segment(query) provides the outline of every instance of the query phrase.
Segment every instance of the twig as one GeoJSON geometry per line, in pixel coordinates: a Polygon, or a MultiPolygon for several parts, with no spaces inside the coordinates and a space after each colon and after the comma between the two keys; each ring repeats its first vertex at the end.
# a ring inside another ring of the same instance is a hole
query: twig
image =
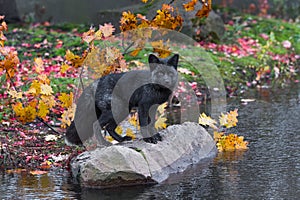
{"type": "Polygon", "coordinates": [[[79,76],[81,86],[83,90],[85,89],[84,86],[82,78],[83,70],[83,68],[84,70],[83,65],[79,76]]]}
{"type": "Polygon", "coordinates": [[[41,118],[37,117],[36,119],[43,123],[45,125],[49,128],[54,132],[57,134],[61,135],[63,133],[61,133],[57,131],[47,123],[41,118]]]}

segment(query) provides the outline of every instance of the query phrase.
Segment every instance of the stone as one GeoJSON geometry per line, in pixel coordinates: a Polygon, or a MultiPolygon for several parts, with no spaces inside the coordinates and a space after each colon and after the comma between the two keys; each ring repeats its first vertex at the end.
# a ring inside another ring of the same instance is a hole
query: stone
{"type": "Polygon", "coordinates": [[[86,187],[99,188],[113,187],[133,185],[161,183],[171,176],[171,174],[183,172],[189,166],[197,163],[202,159],[211,157],[215,155],[217,151],[213,139],[207,131],[197,123],[190,122],[186,122],[181,125],[174,125],[170,126],[166,129],[161,131],[162,141],[155,144],[147,143],[142,140],[138,140],[126,142],[116,145],[106,147],[98,148],[92,151],[88,151],[81,154],[71,161],[71,167],[73,176],[78,178],[82,186],[86,187]]]}
{"type": "Polygon", "coordinates": [[[221,40],[225,32],[225,28],[224,23],[221,17],[222,16],[220,16],[212,10],[209,14],[205,21],[205,24],[200,26],[200,37],[201,39],[205,39],[209,37],[214,37],[211,39],[217,40],[221,40]]]}

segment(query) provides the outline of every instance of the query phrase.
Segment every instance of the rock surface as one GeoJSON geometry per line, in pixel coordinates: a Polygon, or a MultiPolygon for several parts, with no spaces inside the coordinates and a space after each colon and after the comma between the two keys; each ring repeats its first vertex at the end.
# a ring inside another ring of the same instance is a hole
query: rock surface
{"type": "Polygon", "coordinates": [[[173,125],[164,130],[160,133],[163,139],[162,141],[155,144],[150,144],[140,140],[120,144],[96,149],[92,151],[85,152],[81,154],[76,158],[72,160],[71,165],[73,176],[78,178],[83,186],[88,187],[95,187],[100,188],[142,184],[159,183],[167,179],[173,173],[183,172],[189,166],[198,163],[201,159],[213,156],[216,152],[215,143],[207,131],[198,124],[190,122],[187,122],[181,125],[173,125]]]}

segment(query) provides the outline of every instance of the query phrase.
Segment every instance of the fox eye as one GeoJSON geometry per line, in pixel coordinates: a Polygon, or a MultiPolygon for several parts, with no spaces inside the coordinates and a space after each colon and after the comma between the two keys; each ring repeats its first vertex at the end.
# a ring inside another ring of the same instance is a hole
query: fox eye
{"type": "Polygon", "coordinates": [[[165,74],[162,72],[158,72],[157,75],[159,76],[163,76],[165,74]]]}

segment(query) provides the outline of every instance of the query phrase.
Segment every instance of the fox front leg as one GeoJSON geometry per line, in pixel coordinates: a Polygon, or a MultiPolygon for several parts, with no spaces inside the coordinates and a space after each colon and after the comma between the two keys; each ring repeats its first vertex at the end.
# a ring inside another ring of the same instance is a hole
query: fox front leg
{"type": "Polygon", "coordinates": [[[156,111],[158,107],[158,105],[153,105],[150,109],[148,106],[142,105],[144,106],[139,107],[139,117],[141,129],[142,137],[143,135],[143,140],[146,142],[155,144],[159,141],[161,141],[161,136],[157,133],[156,135],[155,123],[155,119],[156,111]]]}

